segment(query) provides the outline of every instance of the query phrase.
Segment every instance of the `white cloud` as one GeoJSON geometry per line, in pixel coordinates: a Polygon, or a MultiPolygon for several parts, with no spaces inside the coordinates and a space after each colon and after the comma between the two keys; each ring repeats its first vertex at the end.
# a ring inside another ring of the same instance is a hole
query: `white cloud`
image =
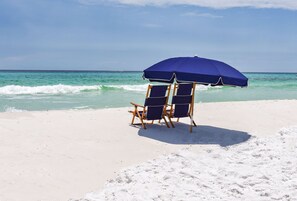
{"type": "Polygon", "coordinates": [[[182,16],[199,17],[214,18],[222,18],[223,16],[211,14],[212,13],[204,13],[190,12],[186,12],[188,13],[183,13],[182,16]]]}
{"type": "Polygon", "coordinates": [[[134,5],[145,6],[149,5],[154,6],[179,5],[191,5],[218,9],[222,9],[240,7],[266,8],[279,8],[284,9],[297,10],[297,0],[78,0],[80,3],[89,5],[105,3],[117,3],[129,5],[134,5]]]}

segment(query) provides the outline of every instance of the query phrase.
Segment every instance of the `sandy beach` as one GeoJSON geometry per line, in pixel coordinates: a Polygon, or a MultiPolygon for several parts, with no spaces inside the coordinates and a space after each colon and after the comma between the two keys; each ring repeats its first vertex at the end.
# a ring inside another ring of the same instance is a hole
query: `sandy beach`
{"type": "Polygon", "coordinates": [[[0,201],[297,201],[297,0],[270,1],[264,0],[183,0],[179,1],[161,0],[101,0],[41,1],[1,0],[0,5],[0,201]],[[142,119],[150,119],[144,126],[142,119]]]}
{"type": "Polygon", "coordinates": [[[283,128],[297,125],[297,100],[277,100],[273,101],[255,101],[208,103],[196,103],[194,117],[198,125],[190,134],[188,127],[189,119],[184,119],[174,128],[169,129],[164,125],[149,125],[147,131],[136,127],[130,126],[131,116],[127,111],[132,108],[124,108],[89,110],[70,110],[35,112],[6,112],[0,113],[0,197],[0,201],[58,201],[84,198],[87,193],[101,190],[107,180],[115,178],[123,168],[132,167],[147,161],[185,149],[199,155],[208,156],[203,152],[211,147],[231,147],[249,142],[253,137],[266,138],[274,138],[278,135],[278,131],[283,128]]]}

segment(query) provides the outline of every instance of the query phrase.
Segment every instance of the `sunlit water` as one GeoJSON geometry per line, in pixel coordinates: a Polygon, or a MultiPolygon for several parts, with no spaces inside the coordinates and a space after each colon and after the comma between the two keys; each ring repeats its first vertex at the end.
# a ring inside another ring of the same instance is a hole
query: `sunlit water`
{"type": "MultiPolygon", "coordinates": [[[[142,72],[18,72],[0,71],[0,111],[10,111],[15,112],[27,110],[46,110],[69,109],[103,108],[124,107],[129,106],[130,101],[143,103],[146,90],[149,82],[142,79],[142,72]]],[[[297,74],[291,73],[244,73],[249,79],[249,85],[247,88],[231,87],[212,87],[201,85],[197,87],[195,102],[201,102],[241,101],[252,100],[294,99],[297,99],[297,74]]]]}

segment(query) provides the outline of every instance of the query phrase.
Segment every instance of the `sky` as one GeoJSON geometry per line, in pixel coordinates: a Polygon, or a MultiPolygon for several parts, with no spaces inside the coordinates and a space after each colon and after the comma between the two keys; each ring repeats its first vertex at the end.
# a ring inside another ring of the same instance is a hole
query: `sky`
{"type": "Polygon", "coordinates": [[[223,61],[243,72],[297,72],[297,0],[157,0],[0,0],[0,69],[15,70],[134,70],[141,71],[157,62],[170,57],[189,56],[196,56],[223,61]]]}

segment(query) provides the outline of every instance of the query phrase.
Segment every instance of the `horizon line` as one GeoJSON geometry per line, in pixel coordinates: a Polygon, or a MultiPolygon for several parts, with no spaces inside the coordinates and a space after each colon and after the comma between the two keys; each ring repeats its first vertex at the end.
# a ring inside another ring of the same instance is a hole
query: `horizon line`
{"type": "MultiPolygon", "coordinates": [[[[42,70],[26,69],[0,69],[0,72],[124,72],[122,73],[131,72],[142,72],[144,71],[136,70],[52,70],[48,69],[42,70]]],[[[266,72],[268,71],[242,71],[242,73],[264,73],[279,74],[283,73],[296,74],[297,72],[296,70],[296,72],[276,71],[266,72]]]]}

